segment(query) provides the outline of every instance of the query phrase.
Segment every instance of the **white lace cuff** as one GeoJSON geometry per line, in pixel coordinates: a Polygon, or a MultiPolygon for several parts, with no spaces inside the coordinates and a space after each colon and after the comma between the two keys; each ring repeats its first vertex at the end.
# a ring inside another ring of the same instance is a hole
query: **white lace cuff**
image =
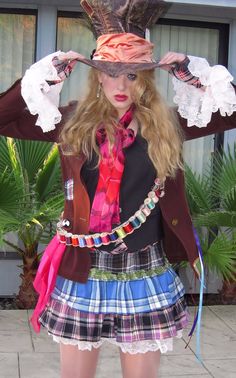
{"type": "Polygon", "coordinates": [[[55,129],[55,125],[61,121],[61,114],[58,109],[59,103],[59,95],[63,85],[63,82],[50,86],[46,80],[51,81],[60,80],[56,70],[52,63],[53,57],[58,55],[60,51],[49,55],[32,65],[26,72],[22,80],[21,94],[24,99],[31,114],[35,115],[38,114],[36,125],[42,128],[43,132],[47,132],[51,130],[55,129]]]}
{"type": "Polygon", "coordinates": [[[178,106],[178,111],[183,118],[187,119],[187,125],[192,126],[205,127],[210,121],[213,112],[219,111],[222,116],[231,115],[236,109],[236,96],[234,88],[230,83],[233,79],[232,75],[229,72],[224,66],[218,65],[210,67],[206,59],[192,56],[188,56],[190,61],[188,68],[192,75],[199,77],[201,84],[205,86],[200,89],[179,80],[174,77],[172,78],[175,92],[174,101],[178,106]]]}

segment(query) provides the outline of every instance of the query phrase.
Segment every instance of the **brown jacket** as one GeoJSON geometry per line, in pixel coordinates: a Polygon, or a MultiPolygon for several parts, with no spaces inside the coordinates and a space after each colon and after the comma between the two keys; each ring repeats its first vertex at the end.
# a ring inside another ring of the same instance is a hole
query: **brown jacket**
{"type": "MultiPolygon", "coordinates": [[[[185,195],[184,176],[182,171],[178,171],[175,179],[167,179],[165,187],[165,195],[160,201],[160,206],[163,218],[164,240],[165,248],[167,256],[171,262],[178,262],[184,260],[188,260],[194,268],[198,254],[192,228],[192,224],[185,195]]],[[[58,131],[75,109],[75,103],[59,109],[63,115],[62,121],[55,130],[47,133],[43,133],[40,127],[35,126],[36,117],[31,115],[26,108],[26,105],[20,93],[20,81],[17,81],[10,89],[0,95],[0,134],[3,135],[23,139],[30,139],[46,141],[57,141],[58,135],[58,131]]],[[[60,152],[62,172],[64,182],[68,179],[73,177],[74,181],[74,197],[78,201],[69,201],[65,200],[64,217],[72,222],[68,231],[77,234],[84,234],[88,233],[88,229],[90,209],[90,203],[88,195],[84,186],[81,181],[80,172],[83,162],[81,158],[74,156],[65,156],[60,152]]],[[[86,248],[67,247],[60,266],[59,274],[69,279],[82,282],[86,282],[90,267],[90,259],[89,250],[86,248]]],[[[213,114],[211,122],[206,128],[187,127],[185,120],[180,118],[180,122],[187,140],[193,139],[215,133],[221,132],[235,127],[236,123],[236,111],[231,117],[222,117],[218,112],[213,114]]]]}

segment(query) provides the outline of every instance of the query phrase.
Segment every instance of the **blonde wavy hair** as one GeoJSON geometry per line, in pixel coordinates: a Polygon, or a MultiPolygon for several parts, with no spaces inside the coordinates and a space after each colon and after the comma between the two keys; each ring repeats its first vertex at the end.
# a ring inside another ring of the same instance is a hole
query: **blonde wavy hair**
{"type": "MultiPolygon", "coordinates": [[[[139,71],[133,86],[132,96],[135,107],[135,111],[134,115],[140,126],[140,132],[143,138],[147,141],[148,147],[148,154],[157,172],[158,177],[162,179],[169,176],[174,177],[177,169],[182,169],[182,148],[183,138],[175,112],[166,104],[157,90],[155,82],[154,70],[139,71]]],[[[97,70],[91,69],[88,81],[88,92],[84,99],[78,105],[75,113],[71,119],[66,123],[61,132],[60,137],[60,142],[64,154],[74,154],[78,155],[83,154],[87,159],[91,159],[94,151],[101,158],[99,149],[96,142],[96,131],[98,126],[102,124],[105,126],[110,147],[114,141],[114,132],[117,121],[117,111],[106,98],[102,90],[100,95],[97,99],[97,93],[99,85],[97,70]]]]}

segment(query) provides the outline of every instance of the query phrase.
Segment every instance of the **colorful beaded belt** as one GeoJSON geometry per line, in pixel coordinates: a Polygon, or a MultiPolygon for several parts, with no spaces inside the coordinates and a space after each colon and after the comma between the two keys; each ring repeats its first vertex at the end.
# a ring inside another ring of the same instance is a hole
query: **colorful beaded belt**
{"type": "Polygon", "coordinates": [[[63,227],[63,221],[57,222],[57,234],[60,242],[69,246],[80,247],[89,247],[87,248],[99,247],[102,245],[108,245],[114,243],[118,240],[123,239],[141,226],[145,222],[147,218],[151,213],[159,199],[164,196],[164,183],[157,178],[154,182],[154,185],[138,211],[126,221],[113,229],[109,233],[105,232],[85,235],[78,235],[67,232],[63,227]]]}

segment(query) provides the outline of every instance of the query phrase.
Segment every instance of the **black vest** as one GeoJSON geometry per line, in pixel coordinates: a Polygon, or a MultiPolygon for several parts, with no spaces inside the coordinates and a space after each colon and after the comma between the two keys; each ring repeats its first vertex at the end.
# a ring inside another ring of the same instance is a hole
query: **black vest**
{"type": "MultiPolygon", "coordinates": [[[[156,176],[156,172],[152,163],[147,154],[147,142],[138,134],[133,144],[127,148],[124,149],[125,161],[125,165],[121,183],[120,194],[120,222],[122,223],[129,219],[139,208],[143,203],[154,183],[156,176]]],[[[162,239],[163,235],[161,217],[161,212],[158,203],[141,227],[137,229],[131,234],[125,237],[124,241],[127,246],[129,251],[133,252],[162,239]]],[[[81,177],[87,189],[91,203],[92,205],[98,181],[99,170],[95,167],[97,163],[97,158],[95,155],[91,161],[84,164],[81,171],[81,177]]],[[[111,251],[116,246],[112,243],[111,245],[101,247],[102,250],[111,251]]]]}

